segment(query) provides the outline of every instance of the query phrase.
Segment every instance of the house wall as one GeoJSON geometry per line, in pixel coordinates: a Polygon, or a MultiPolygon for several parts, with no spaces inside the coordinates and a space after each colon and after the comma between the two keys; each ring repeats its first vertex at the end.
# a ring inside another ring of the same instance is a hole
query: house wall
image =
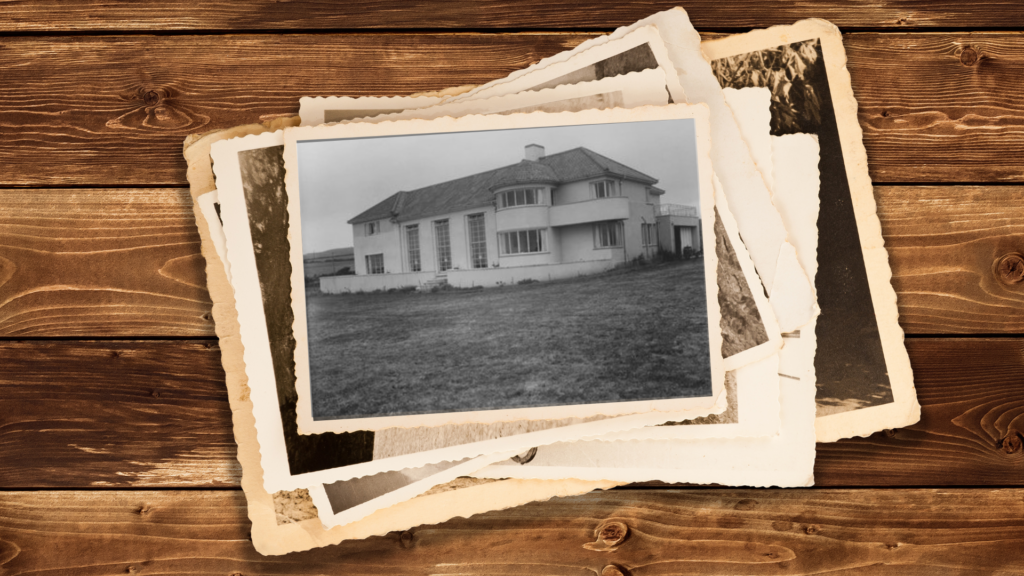
{"type": "MultiPolygon", "coordinates": [[[[418,224],[419,228],[421,265],[422,271],[436,272],[438,268],[436,241],[434,230],[434,221],[448,219],[451,244],[452,266],[459,269],[471,269],[467,215],[483,213],[487,242],[487,256],[490,267],[499,260],[498,251],[495,212],[494,206],[480,208],[400,223],[403,228],[412,224],[418,224]]],[[[400,240],[400,256],[402,264],[401,271],[411,272],[408,260],[408,247],[404,233],[400,240]]]]}
{"type": "Polygon", "coordinates": [[[624,235],[625,259],[630,260],[639,256],[652,257],[657,253],[657,245],[647,247],[643,247],[642,224],[656,224],[655,207],[659,201],[659,197],[655,195],[649,196],[652,203],[648,203],[647,185],[626,181],[621,183],[623,196],[629,198],[630,208],[630,217],[624,221],[624,235]]]}
{"type": "Polygon", "coordinates": [[[366,260],[365,255],[382,253],[384,257],[384,268],[386,273],[395,273],[403,271],[399,242],[397,225],[386,219],[380,220],[381,232],[372,236],[367,236],[365,223],[353,224],[353,236],[355,271],[357,275],[367,275],[366,260]]]}
{"type": "Polygon", "coordinates": [[[624,252],[622,248],[595,248],[595,240],[594,223],[582,224],[557,228],[560,236],[561,252],[561,261],[566,263],[599,260],[611,260],[617,263],[624,261],[624,252]]]}

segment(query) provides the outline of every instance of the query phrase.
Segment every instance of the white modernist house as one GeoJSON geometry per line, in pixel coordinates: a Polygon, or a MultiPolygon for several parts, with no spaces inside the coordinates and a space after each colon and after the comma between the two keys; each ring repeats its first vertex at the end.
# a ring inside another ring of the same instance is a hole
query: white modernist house
{"type": "Polygon", "coordinates": [[[321,278],[321,290],[330,293],[396,288],[445,282],[458,286],[483,286],[514,283],[525,279],[544,280],[569,277],[603,271],[640,256],[650,258],[660,251],[682,253],[687,247],[700,252],[701,224],[697,207],[663,204],[659,201],[665,191],[655,186],[659,180],[583,147],[548,155],[541,145],[527,145],[522,162],[414,190],[395,193],[348,221],[354,232],[355,275],[321,278]]]}

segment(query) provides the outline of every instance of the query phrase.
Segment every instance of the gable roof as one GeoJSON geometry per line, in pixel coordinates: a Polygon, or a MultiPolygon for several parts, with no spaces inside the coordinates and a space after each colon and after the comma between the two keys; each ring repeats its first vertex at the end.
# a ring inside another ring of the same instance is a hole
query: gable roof
{"type": "Polygon", "coordinates": [[[536,161],[524,160],[515,164],[410,191],[399,191],[349,220],[348,224],[355,224],[393,218],[399,221],[406,221],[489,206],[493,206],[493,191],[500,188],[522,184],[548,184],[557,185],[600,177],[617,177],[650,185],[656,184],[659,180],[583,147],[546,156],[536,161]]]}

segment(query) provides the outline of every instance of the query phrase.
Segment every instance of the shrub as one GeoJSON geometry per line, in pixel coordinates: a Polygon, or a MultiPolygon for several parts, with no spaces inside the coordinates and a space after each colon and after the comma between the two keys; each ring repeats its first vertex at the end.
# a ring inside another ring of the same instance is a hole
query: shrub
{"type": "Polygon", "coordinates": [[[517,282],[517,284],[521,285],[525,285],[539,282],[538,280],[530,278],[526,278],[517,282]]]}

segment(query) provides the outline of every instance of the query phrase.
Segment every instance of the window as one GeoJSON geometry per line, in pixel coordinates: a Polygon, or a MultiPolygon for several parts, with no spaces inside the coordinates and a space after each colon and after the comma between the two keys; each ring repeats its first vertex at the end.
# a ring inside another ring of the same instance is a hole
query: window
{"type": "Polygon", "coordinates": [[[500,244],[502,254],[509,255],[533,253],[537,253],[546,251],[545,229],[533,229],[531,230],[523,230],[512,232],[508,232],[500,234],[500,244]]]}
{"type": "Polygon", "coordinates": [[[450,239],[449,222],[446,218],[445,220],[434,221],[435,244],[437,255],[438,271],[446,271],[452,268],[451,246],[450,239]]]}
{"type": "Polygon", "coordinates": [[[616,196],[619,196],[619,188],[616,182],[611,180],[602,180],[604,181],[592,182],[591,187],[594,193],[594,198],[604,198],[616,196]]]}
{"type": "Polygon", "coordinates": [[[506,208],[527,205],[538,205],[543,203],[543,189],[539,188],[521,188],[506,191],[499,193],[498,202],[499,208],[506,208]]]}
{"type": "Polygon", "coordinates": [[[369,274],[384,274],[384,269],[383,254],[365,255],[367,272],[369,274]]]}
{"type": "Polygon", "coordinates": [[[642,237],[644,246],[649,246],[657,244],[657,236],[656,225],[644,223],[642,226],[642,237]]]}
{"type": "Polygon", "coordinates": [[[409,267],[411,272],[417,272],[421,271],[420,245],[418,225],[406,225],[406,231],[409,267]]]}
{"type": "Polygon", "coordinates": [[[372,236],[380,233],[380,221],[375,221],[373,222],[367,222],[365,225],[365,230],[366,236],[372,236]]]}
{"type": "Polygon", "coordinates": [[[595,225],[595,247],[600,248],[618,247],[622,245],[621,222],[603,222],[595,225]]]}
{"type": "Polygon", "coordinates": [[[474,214],[467,216],[467,225],[469,236],[470,252],[471,264],[472,268],[488,268],[487,247],[484,214],[474,214]]]}

